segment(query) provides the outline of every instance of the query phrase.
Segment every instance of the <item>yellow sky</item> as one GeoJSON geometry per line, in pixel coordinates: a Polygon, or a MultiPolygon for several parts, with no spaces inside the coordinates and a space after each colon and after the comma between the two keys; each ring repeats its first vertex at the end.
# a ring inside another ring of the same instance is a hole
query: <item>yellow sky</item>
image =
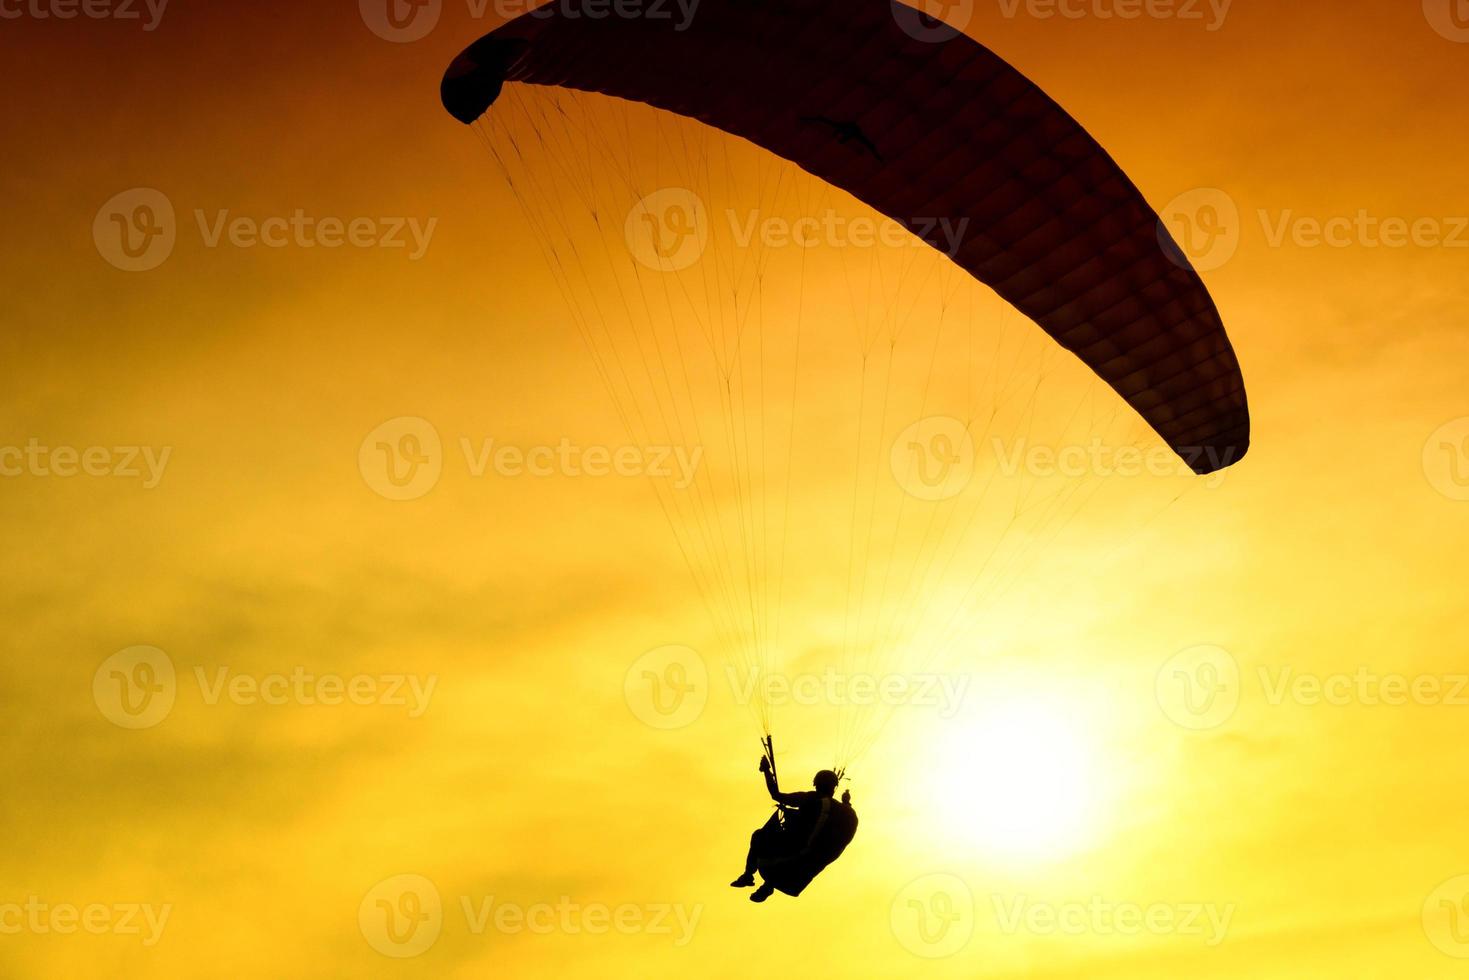
{"type": "MultiPolygon", "coordinates": [[[[857,977],[1451,977],[1469,954],[1463,823],[1462,557],[1469,540],[1468,446],[1466,249],[1462,80],[1469,47],[1442,36],[1415,3],[1303,2],[1233,5],[1218,31],[1184,19],[1042,19],[979,3],[970,29],[1082,119],[1158,207],[1210,187],[1238,207],[1233,256],[1204,274],[1243,361],[1255,422],[1254,450],[1219,486],[1176,495],[1176,481],[1106,490],[931,669],[967,687],[952,715],[909,708],[851,772],[862,827],[852,849],[801,898],[754,907],[726,886],[767,809],[755,768],[755,729],[726,686],[720,643],[648,483],[634,479],[473,475],[459,442],[617,447],[628,443],[534,243],[479,145],[437,108],[436,77],[455,51],[487,26],[451,2],[434,33],[411,44],[380,40],[349,5],[168,9],[153,32],[125,20],[17,18],[0,25],[5,197],[3,447],[108,448],[95,465],[120,475],[58,477],[65,455],[0,478],[6,544],[0,727],[8,769],[0,812],[0,976],[733,976],[775,970],[857,977]],[[291,216],[412,219],[428,240],[396,248],[210,247],[196,218],[291,216]],[[93,233],[99,208],[140,186],[162,193],[177,214],[173,254],[152,271],[123,272],[93,233]],[[397,502],[358,454],[378,425],[403,417],[428,420],[443,441],[439,482],[419,498],[397,502]],[[640,657],[673,644],[711,671],[704,709],[672,731],[647,724],[640,657]],[[116,675],[161,662],[174,668],[171,709],[138,719],[115,701],[116,675]],[[1414,223],[1457,243],[1376,247],[1359,214],[1414,223]],[[414,895],[443,911],[404,943],[383,930],[383,906],[410,913],[414,895]],[[1190,713],[1175,682],[1217,678],[1223,703],[1190,713]],[[1342,247],[1312,245],[1310,220],[1349,219],[1342,247]],[[1419,685],[1407,704],[1381,703],[1383,677],[1419,685]]],[[[823,591],[843,573],[815,484],[797,506],[787,669],[819,673],[842,605],[823,591]]],[[[783,708],[776,737],[787,784],[830,762],[835,709],[783,708]]]]}

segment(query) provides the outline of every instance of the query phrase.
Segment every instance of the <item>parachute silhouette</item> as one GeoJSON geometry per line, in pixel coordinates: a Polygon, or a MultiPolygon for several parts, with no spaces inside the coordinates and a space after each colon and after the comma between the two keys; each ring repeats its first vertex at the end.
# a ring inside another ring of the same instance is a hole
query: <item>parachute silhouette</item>
{"type": "MultiPolygon", "coordinates": [[[[1111,157],[1050,97],[974,39],[937,29],[897,0],[702,0],[689,18],[590,14],[574,2],[548,4],[491,32],[454,59],[440,91],[448,112],[479,135],[533,234],[504,231],[503,243],[536,243],[627,433],[643,445],[696,446],[704,460],[683,482],[650,480],[714,623],[718,644],[732,662],[762,677],[788,648],[812,658],[841,649],[842,678],[913,676],[914,668],[961,644],[984,605],[1020,580],[1019,568],[1046,548],[1103,483],[1125,486],[1131,501],[1144,481],[1105,481],[1101,466],[1055,480],[1008,455],[1017,446],[1045,446],[1041,425],[1065,420],[1052,446],[1118,445],[1119,433],[1085,426],[1147,423],[1169,447],[1153,446],[1167,475],[1205,474],[1233,465],[1249,451],[1250,429],[1245,383],[1213,299],[1152,208],[1111,157]],[[899,225],[883,248],[803,246],[771,260],[785,243],[740,231],[716,235],[713,204],[758,222],[784,215],[781,195],[792,194],[798,222],[841,216],[851,200],[899,225]],[[851,317],[820,297],[845,284],[851,317]],[[994,436],[997,453],[979,462],[975,436],[994,436]],[[975,318],[972,304],[1006,307],[975,318]],[[814,470],[806,484],[793,478],[802,464],[814,470]]],[[[822,693],[840,712],[834,770],[843,770],[869,748],[893,707],[822,693]]],[[[750,703],[768,749],[772,702],[760,686],[750,703]]],[[[1124,449],[1157,441],[1120,435],[1124,449]]]]}
{"type": "Polygon", "coordinates": [[[704,0],[688,23],[673,17],[567,16],[558,3],[521,16],[479,40],[454,61],[441,84],[444,107],[466,124],[486,114],[506,83],[556,87],[616,97],[688,117],[758,145],[842,190],[934,244],[931,218],[942,215],[965,231],[952,260],[1027,316],[1105,381],[1200,475],[1237,463],[1249,449],[1250,425],[1244,380],[1213,300],[1136,186],[1090,135],[1046,94],[987,48],[957,31],[937,39],[910,35],[889,0],[704,0]]]}

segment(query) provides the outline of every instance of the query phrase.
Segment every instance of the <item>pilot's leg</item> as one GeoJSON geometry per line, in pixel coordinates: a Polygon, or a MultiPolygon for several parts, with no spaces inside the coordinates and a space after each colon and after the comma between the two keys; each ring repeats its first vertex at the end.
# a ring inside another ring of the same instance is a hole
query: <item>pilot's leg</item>
{"type": "Polygon", "coordinates": [[[740,877],[730,884],[734,887],[752,887],[755,882],[754,875],[761,857],[771,852],[781,831],[781,826],[777,815],[772,814],[770,820],[751,835],[744,872],[740,877]]]}

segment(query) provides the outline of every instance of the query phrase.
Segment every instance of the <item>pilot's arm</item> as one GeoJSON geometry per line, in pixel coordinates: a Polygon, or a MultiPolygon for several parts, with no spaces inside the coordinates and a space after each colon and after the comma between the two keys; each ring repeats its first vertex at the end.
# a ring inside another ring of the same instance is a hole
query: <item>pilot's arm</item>
{"type": "Polygon", "coordinates": [[[808,795],[803,793],[783,793],[779,791],[775,775],[771,770],[768,759],[762,757],[760,770],[764,776],[767,790],[772,799],[778,803],[789,806],[800,806],[804,797],[808,795]]]}

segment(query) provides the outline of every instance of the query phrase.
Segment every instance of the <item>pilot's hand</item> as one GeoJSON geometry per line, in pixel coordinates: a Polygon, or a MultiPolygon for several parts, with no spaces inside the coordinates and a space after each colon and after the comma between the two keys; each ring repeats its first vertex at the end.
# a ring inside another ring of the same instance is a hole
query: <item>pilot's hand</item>
{"type": "Polygon", "coordinates": [[[760,762],[759,769],[763,774],[768,774],[770,770],[770,762],[768,757],[762,756],[760,762]]]}

